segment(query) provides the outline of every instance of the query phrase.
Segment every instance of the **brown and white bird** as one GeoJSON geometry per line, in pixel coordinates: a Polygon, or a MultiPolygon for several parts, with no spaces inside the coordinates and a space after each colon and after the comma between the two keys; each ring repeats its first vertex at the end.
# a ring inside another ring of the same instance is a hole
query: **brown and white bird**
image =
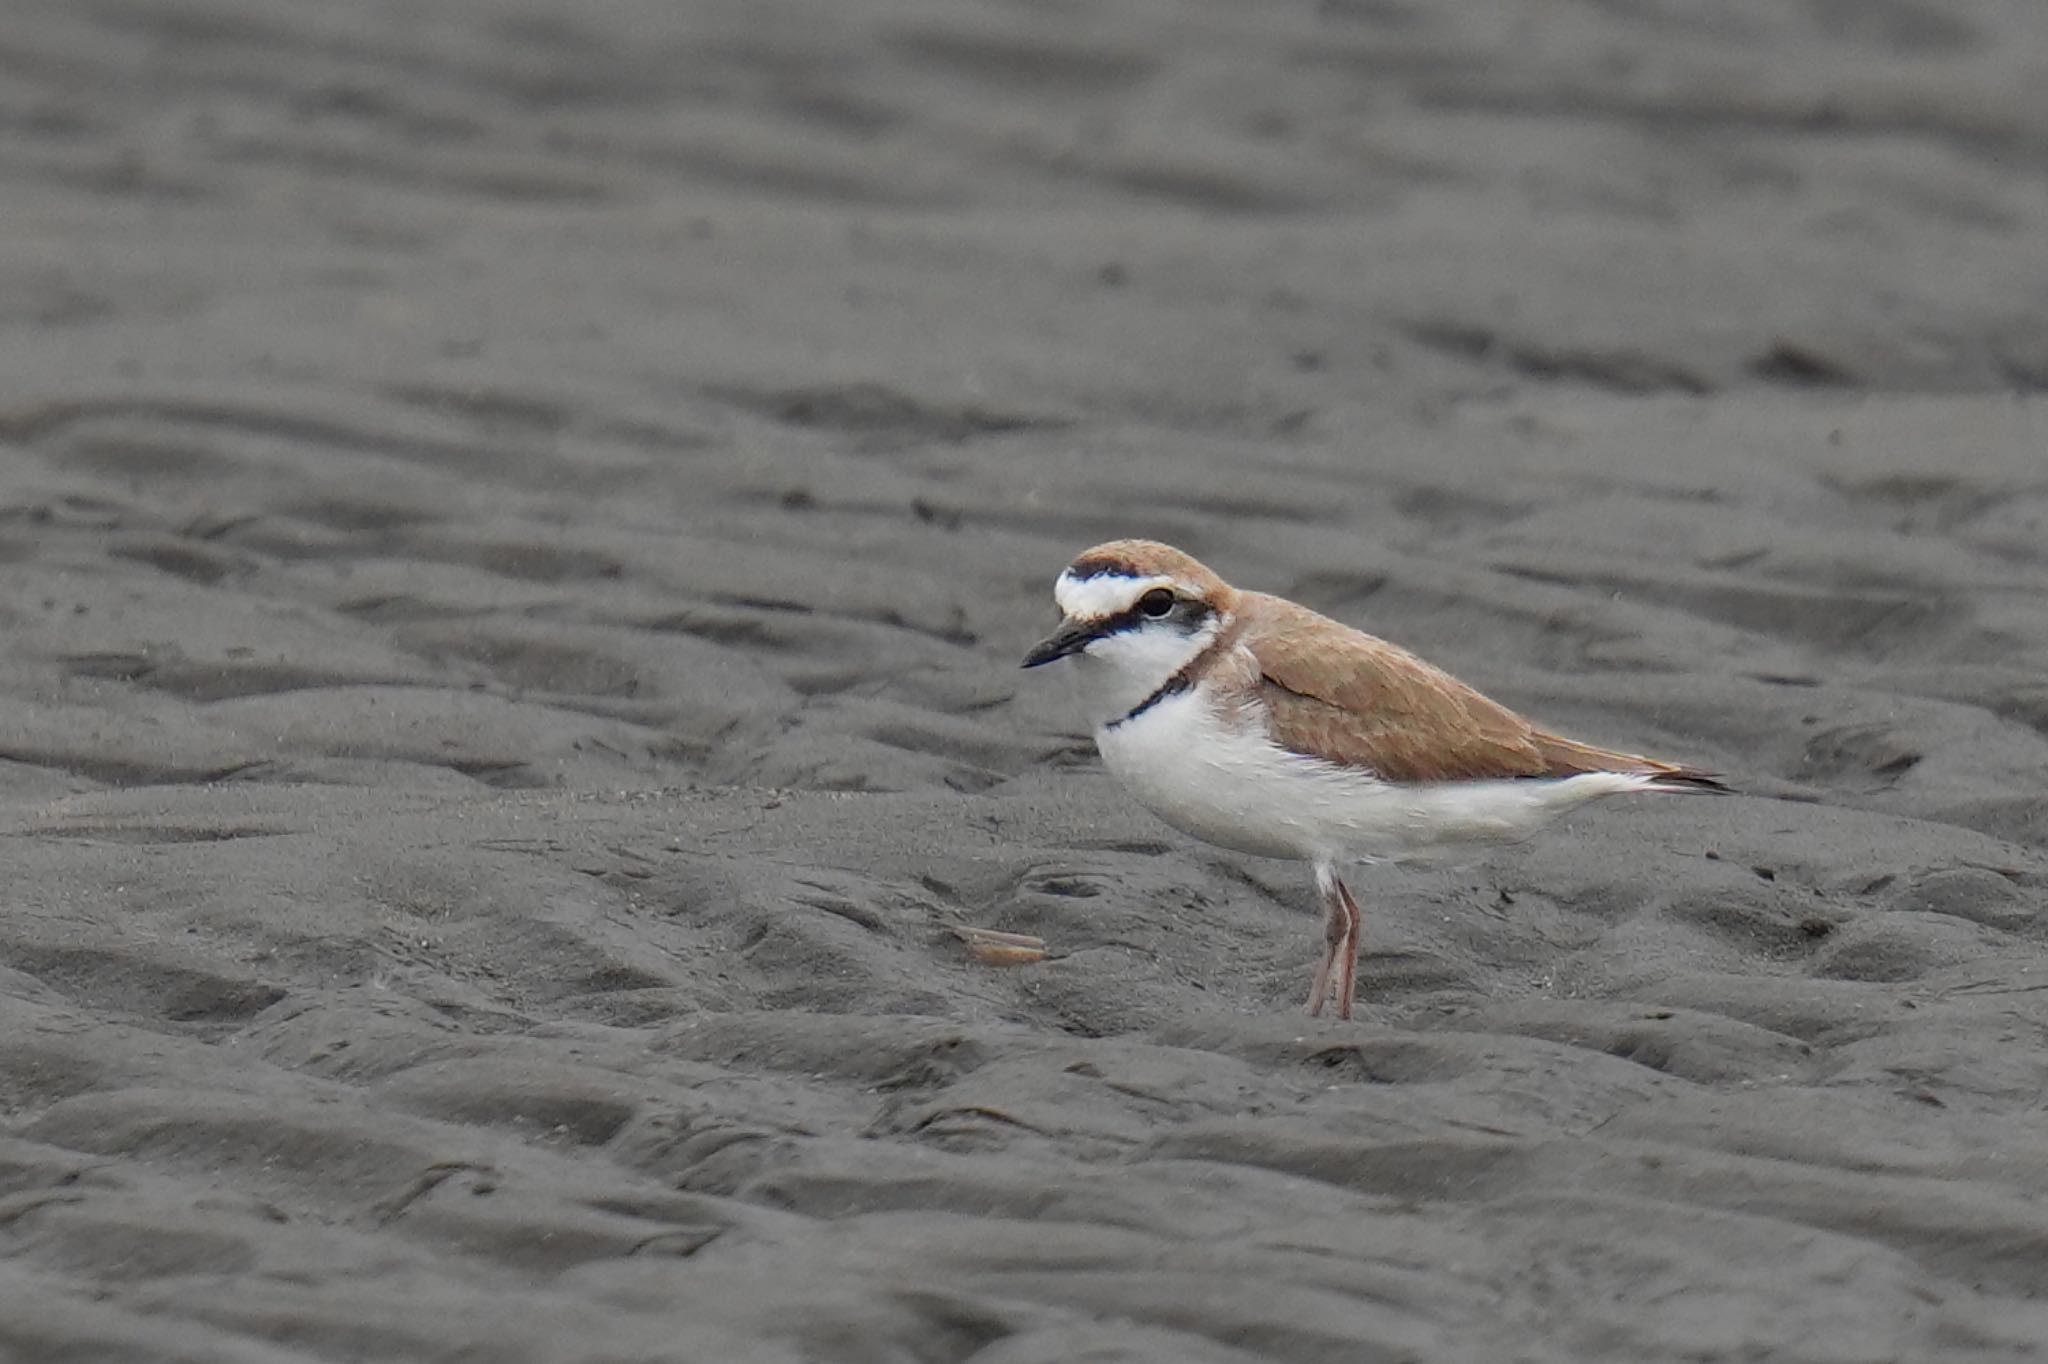
{"type": "Polygon", "coordinates": [[[1547,732],[1415,655],[1283,598],[1234,588],[1194,558],[1161,542],[1119,539],[1084,551],[1058,577],[1054,594],[1065,620],[1022,661],[1026,669],[1072,657],[1104,764],[1131,794],[1169,824],[1210,843],[1251,854],[1311,861],[1325,917],[1325,950],[1306,1004],[1312,1016],[1334,995],[1339,1018],[1351,1015],[1360,937],[1359,907],[1338,874],[1339,863],[1397,858],[1450,844],[1516,839],[1597,797],[1632,792],[1726,792],[1713,773],[1575,741],[1547,732]]]}

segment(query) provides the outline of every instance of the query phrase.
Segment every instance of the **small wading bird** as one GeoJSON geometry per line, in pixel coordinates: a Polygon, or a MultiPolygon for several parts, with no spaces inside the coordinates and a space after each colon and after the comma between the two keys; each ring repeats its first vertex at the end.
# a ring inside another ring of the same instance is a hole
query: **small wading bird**
{"type": "Polygon", "coordinates": [[[1103,763],[1130,793],[1167,823],[1206,842],[1251,854],[1310,861],[1325,917],[1325,950],[1306,1003],[1312,1016],[1334,995],[1339,1018],[1351,1017],[1360,934],[1360,909],[1336,871],[1340,862],[1399,858],[1441,845],[1515,839],[1597,797],[1631,792],[1727,792],[1714,773],[1573,741],[1547,732],[1407,651],[1277,596],[1235,589],[1189,555],[1157,541],[1119,540],[1087,549],[1060,574],[1054,594],[1065,619],[1022,663],[1028,669],[1072,657],[1103,763]]]}

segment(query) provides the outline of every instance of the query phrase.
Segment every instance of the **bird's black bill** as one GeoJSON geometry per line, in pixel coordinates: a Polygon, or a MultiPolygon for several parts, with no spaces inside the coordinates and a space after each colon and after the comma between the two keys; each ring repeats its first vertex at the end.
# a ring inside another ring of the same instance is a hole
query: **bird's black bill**
{"type": "Polygon", "coordinates": [[[1022,668],[1035,668],[1079,652],[1102,633],[1102,622],[1085,622],[1067,621],[1053,634],[1032,648],[1022,661],[1022,668]]]}

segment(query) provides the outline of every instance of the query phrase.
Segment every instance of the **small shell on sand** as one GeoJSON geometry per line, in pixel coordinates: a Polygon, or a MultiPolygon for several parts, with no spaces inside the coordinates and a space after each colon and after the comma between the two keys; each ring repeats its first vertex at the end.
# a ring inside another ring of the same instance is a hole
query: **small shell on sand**
{"type": "Polygon", "coordinates": [[[949,930],[967,945],[973,956],[985,965],[1012,966],[1037,963],[1046,960],[1048,955],[1044,940],[1034,936],[967,926],[955,926],[949,930]]]}

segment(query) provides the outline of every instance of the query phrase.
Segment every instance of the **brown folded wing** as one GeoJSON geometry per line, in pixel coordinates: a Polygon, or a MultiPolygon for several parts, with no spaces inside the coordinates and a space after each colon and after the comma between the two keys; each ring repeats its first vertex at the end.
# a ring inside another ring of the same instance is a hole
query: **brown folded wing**
{"type": "Polygon", "coordinates": [[[1292,751],[1368,770],[1389,781],[1412,782],[1521,777],[1561,777],[1591,771],[1618,771],[1671,777],[1676,782],[1712,785],[1707,774],[1635,755],[1584,745],[1546,732],[1406,650],[1335,623],[1281,598],[1262,598],[1259,629],[1247,630],[1241,641],[1257,662],[1273,740],[1292,751]]]}

